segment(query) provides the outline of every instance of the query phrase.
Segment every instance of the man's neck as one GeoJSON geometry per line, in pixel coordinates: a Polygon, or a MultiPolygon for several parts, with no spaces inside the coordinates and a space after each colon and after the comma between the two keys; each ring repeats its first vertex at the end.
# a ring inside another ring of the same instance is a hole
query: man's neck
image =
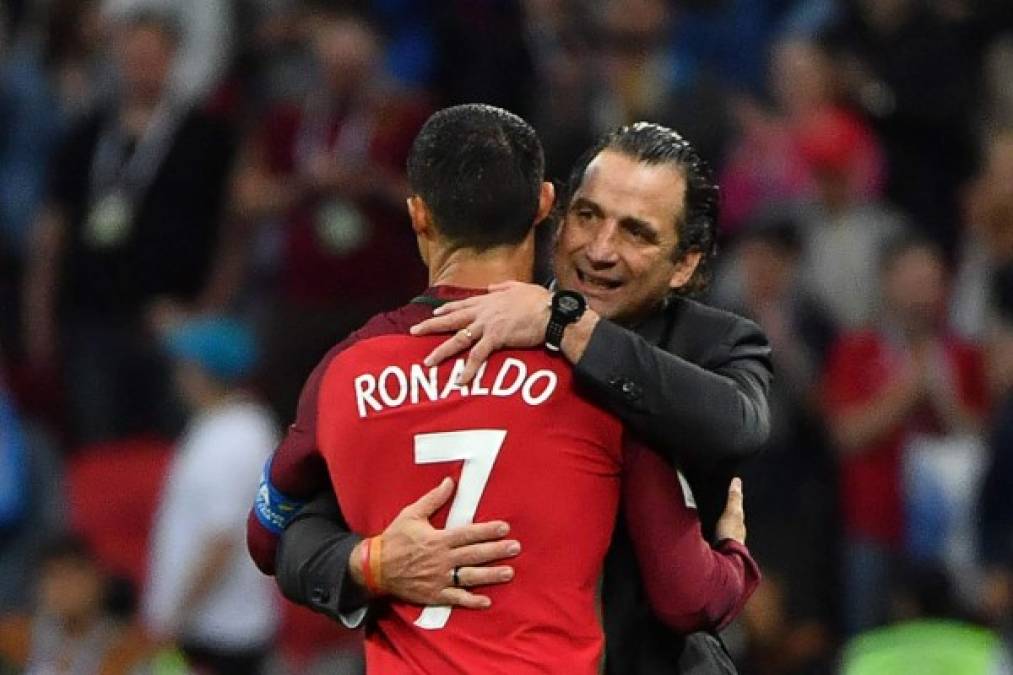
{"type": "Polygon", "coordinates": [[[518,247],[501,247],[482,252],[465,249],[456,249],[430,264],[429,281],[430,286],[449,285],[465,288],[485,289],[490,285],[507,281],[531,282],[533,278],[533,247],[523,244],[518,247]]]}

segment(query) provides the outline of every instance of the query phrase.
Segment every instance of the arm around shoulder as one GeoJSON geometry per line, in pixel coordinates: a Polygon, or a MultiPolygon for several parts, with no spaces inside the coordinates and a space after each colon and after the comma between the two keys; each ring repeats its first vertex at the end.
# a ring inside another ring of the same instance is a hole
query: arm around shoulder
{"type": "Polygon", "coordinates": [[[641,574],[652,610],[672,630],[683,633],[705,630],[719,630],[736,618],[759,583],[760,573],[744,544],[726,538],[715,548],[711,548],[703,536],[699,519],[686,494],[686,482],[656,454],[632,445],[628,449],[624,475],[624,511],[641,574]]]}
{"type": "Polygon", "coordinates": [[[648,441],[653,448],[674,462],[713,462],[747,458],[760,449],[770,433],[768,394],[773,374],[768,341],[756,324],[740,317],[682,299],[657,347],[636,333],[605,319],[597,321],[587,346],[574,368],[579,380],[593,391],[600,403],[618,415],[633,430],[648,441]]]}

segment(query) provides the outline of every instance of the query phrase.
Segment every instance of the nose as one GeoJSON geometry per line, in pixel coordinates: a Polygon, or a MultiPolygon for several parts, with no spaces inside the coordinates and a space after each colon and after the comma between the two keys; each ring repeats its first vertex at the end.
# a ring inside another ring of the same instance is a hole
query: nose
{"type": "Polygon", "coordinates": [[[609,219],[602,222],[593,235],[585,250],[588,261],[596,268],[608,267],[617,263],[619,258],[616,246],[616,237],[618,233],[617,223],[609,219]]]}

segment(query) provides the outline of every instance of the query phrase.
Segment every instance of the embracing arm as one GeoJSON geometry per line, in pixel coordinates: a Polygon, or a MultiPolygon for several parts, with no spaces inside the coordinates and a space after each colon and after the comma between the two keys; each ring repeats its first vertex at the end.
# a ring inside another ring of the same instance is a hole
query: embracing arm
{"type": "Polygon", "coordinates": [[[703,537],[699,520],[686,484],[674,470],[654,453],[638,447],[630,447],[627,452],[624,470],[624,513],[649,601],[655,614],[674,631],[685,633],[701,630],[720,630],[736,618],[759,583],[761,573],[744,544],[745,531],[741,492],[736,481],[729,495],[727,508],[718,526],[719,536],[725,537],[713,549],[703,537]]]}
{"type": "MultiPolygon", "coordinates": [[[[428,519],[449,501],[454,493],[454,482],[448,478],[415,502],[406,506],[382,533],[382,557],[380,561],[383,594],[420,605],[445,604],[480,610],[491,605],[489,598],[466,588],[509,581],[513,576],[512,566],[494,563],[516,556],[520,551],[519,541],[504,538],[509,532],[508,524],[501,521],[475,523],[448,530],[434,529],[428,519]],[[452,570],[458,566],[462,588],[451,587],[452,570]]],[[[347,627],[353,628],[362,624],[370,598],[362,582],[360,545],[362,537],[350,531],[332,491],[328,490],[306,505],[287,525],[281,534],[276,561],[277,582],[288,599],[339,620],[347,627]]]]}
{"type": "MultiPolygon", "coordinates": [[[[707,465],[744,458],[758,451],[769,435],[770,423],[767,396],[772,376],[769,344],[758,327],[746,319],[684,299],[675,299],[665,311],[648,319],[662,347],[656,346],[636,333],[598,316],[591,308],[563,333],[562,352],[575,366],[575,375],[599,404],[621,417],[626,426],[675,464],[707,465]]],[[[412,327],[413,334],[455,333],[429,355],[425,362],[432,366],[466,349],[469,353],[461,382],[468,383],[488,356],[497,349],[543,346],[549,315],[550,291],[534,284],[508,282],[491,286],[489,294],[448,303],[434,311],[434,317],[412,327]]]]}
{"type": "MultiPolygon", "coordinates": [[[[598,319],[575,365],[575,372],[579,382],[591,389],[602,404],[619,416],[627,426],[672,462],[713,464],[720,461],[745,458],[756,452],[767,439],[771,427],[767,396],[772,376],[769,347],[766,338],[754,323],[732,315],[706,309],[698,317],[679,317],[680,325],[693,320],[691,330],[699,332],[698,340],[709,339],[702,364],[691,362],[679,353],[688,341],[676,339],[669,344],[674,354],[655,346],[633,332],[605,319],[598,319]]],[[[695,311],[702,306],[695,305],[683,309],[695,311]]]]}
{"type": "Polygon", "coordinates": [[[278,584],[284,596],[295,603],[307,606],[340,621],[348,627],[355,627],[361,623],[369,598],[364,588],[353,579],[351,561],[362,537],[350,531],[333,492],[325,491],[308,503],[291,521],[281,535],[275,562],[275,572],[278,584]]]}

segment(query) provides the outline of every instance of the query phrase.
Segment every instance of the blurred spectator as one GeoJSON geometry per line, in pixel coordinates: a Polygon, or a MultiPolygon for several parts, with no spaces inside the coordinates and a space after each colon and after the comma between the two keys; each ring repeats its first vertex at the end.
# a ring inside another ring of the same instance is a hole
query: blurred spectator
{"type": "Polygon", "coordinates": [[[171,17],[180,27],[179,42],[171,79],[173,92],[180,102],[199,102],[206,98],[216,87],[229,66],[232,54],[233,24],[232,3],[227,0],[102,0],[103,17],[112,22],[126,20],[140,12],[154,12],[171,17]]]}
{"type": "Polygon", "coordinates": [[[233,97],[234,112],[245,127],[261,119],[266,110],[280,101],[300,100],[313,84],[312,62],[300,28],[300,6],[292,0],[241,0],[234,4],[235,22],[235,56],[232,69],[220,94],[233,97]]]}
{"type": "Polygon", "coordinates": [[[755,223],[744,232],[739,251],[745,291],[742,303],[731,308],[757,321],[771,341],[777,376],[770,395],[772,430],[761,459],[743,467],[743,477],[752,487],[749,492],[751,546],[764,571],[764,580],[745,610],[745,622],[749,639],[748,672],[778,674],[817,672],[827,667],[832,643],[835,533],[833,500],[827,498],[835,492],[833,465],[819,414],[815,384],[834,337],[834,329],[822,308],[811,299],[799,285],[797,272],[802,243],[797,224],[789,218],[775,216],[755,223]]]}
{"type": "Polygon", "coordinates": [[[122,83],[114,101],[75,125],[54,160],[49,196],[37,219],[26,282],[24,314],[25,346],[31,364],[40,375],[64,367],[68,410],[75,442],[92,442],[144,431],[172,431],[175,418],[157,346],[145,328],[145,316],[170,302],[194,306],[223,302],[230,294],[220,286],[226,270],[221,252],[232,250],[232,229],[221,227],[221,210],[232,153],[231,130],[176,101],[167,85],[176,42],[175,28],[160,14],[139,14],[115,27],[112,43],[122,83]]]}
{"type": "Polygon", "coordinates": [[[901,233],[905,223],[898,213],[878,202],[864,200],[855,185],[869,140],[863,127],[852,117],[839,111],[829,111],[810,120],[801,131],[799,142],[800,151],[815,181],[815,198],[799,207],[804,245],[801,274],[817,300],[829,311],[834,323],[844,329],[858,329],[873,319],[878,294],[877,261],[887,242],[901,233]]]}
{"type": "Polygon", "coordinates": [[[923,233],[938,242],[948,256],[955,251],[959,213],[955,189],[970,176],[975,163],[974,114],[981,97],[981,53],[987,42],[966,22],[948,21],[931,3],[918,0],[845,0],[843,15],[828,37],[847,76],[853,96],[871,118],[885,148],[889,169],[888,198],[909,213],[923,233]]]}
{"type": "Polygon", "coordinates": [[[981,606],[986,618],[995,625],[1002,625],[1007,629],[1013,628],[1013,531],[1013,492],[1009,489],[1013,482],[1013,266],[997,277],[995,290],[998,321],[991,337],[989,369],[993,377],[997,400],[988,438],[991,462],[985,478],[981,496],[979,530],[980,545],[985,571],[981,606]]]}
{"type": "Polygon", "coordinates": [[[37,607],[34,616],[7,616],[0,620],[0,665],[5,663],[29,675],[129,675],[145,665],[154,653],[153,646],[140,631],[115,616],[108,608],[109,581],[83,541],[73,537],[65,537],[51,543],[45,552],[38,568],[37,607]]]}
{"type": "Polygon", "coordinates": [[[0,142],[0,251],[6,256],[19,257],[24,249],[30,222],[43,195],[48,158],[55,145],[66,122],[87,108],[94,96],[95,60],[98,36],[96,3],[85,0],[59,0],[51,6],[39,36],[26,32],[0,66],[0,129],[4,133],[0,142]]]}
{"type": "Polygon", "coordinates": [[[155,634],[177,641],[195,670],[218,675],[254,675],[260,672],[277,628],[277,602],[273,583],[257,571],[244,546],[245,519],[256,494],[260,471],[280,439],[270,414],[239,387],[257,363],[256,345],[252,333],[241,324],[221,317],[190,320],[168,331],[164,342],[175,361],[176,384],[193,415],[170,469],[155,527],[145,608],[147,621],[155,634]]]}
{"type": "Polygon", "coordinates": [[[23,417],[6,385],[3,359],[0,353],[0,614],[25,609],[29,600],[30,580],[35,571],[38,548],[61,527],[63,520],[63,488],[61,467],[53,447],[39,431],[23,417]]]}
{"type": "Polygon", "coordinates": [[[749,98],[739,98],[733,106],[739,134],[720,180],[724,196],[722,229],[732,235],[742,223],[773,202],[798,201],[816,197],[816,178],[813,174],[834,150],[835,136],[831,131],[835,125],[843,130],[836,134],[850,145],[846,169],[848,186],[854,199],[864,202],[875,201],[880,194],[883,178],[882,152],[870,129],[840,106],[840,83],[830,56],[813,42],[792,38],[776,43],[772,49],[770,83],[776,105],[771,109],[749,98]]]}
{"type": "MultiPolygon", "coordinates": [[[[44,196],[48,162],[66,125],[95,99],[98,87],[94,87],[98,69],[96,56],[98,39],[95,2],[87,0],[56,0],[49,6],[36,31],[25,29],[6,54],[0,64],[0,311],[5,317],[19,316],[21,278],[31,223],[44,196]]],[[[0,341],[15,359],[20,355],[18,342],[19,322],[15,320],[0,322],[0,341]]]]}
{"type": "Polygon", "coordinates": [[[2,370],[0,370],[0,534],[16,526],[23,520],[28,503],[27,446],[21,423],[4,383],[2,370]]]}
{"type": "Polygon", "coordinates": [[[578,158],[594,141],[591,100],[594,71],[587,66],[593,55],[594,42],[588,35],[588,8],[580,3],[563,0],[528,0],[526,4],[527,36],[534,64],[534,86],[539,103],[532,112],[531,122],[538,132],[545,150],[547,179],[563,181],[578,158]]]}
{"type": "Polygon", "coordinates": [[[270,111],[247,150],[236,185],[236,210],[246,221],[264,221],[278,242],[279,289],[269,316],[266,383],[271,402],[286,419],[295,408],[302,381],[326,350],[408,288],[424,289],[425,277],[406,213],[405,162],[410,145],[427,112],[425,102],[388,88],[379,78],[381,39],[367,18],[347,10],[316,9],[307,23],[321,82],[300,106],[280,105],[270,111]]]}
{"type": "Polygon", "coordinates": [[[869,631],[854,638],[846,647],[842,660],[841,675],[895,675],[901,673],[917,672],[921,675],[1008,675],[1013,672],[1013,663],[997,635],[983,627],[976,626],[964,620],[946,573],[939,569],[912,567],[897,577],[891,593],[893,624],[888,627],[869,631]]]}
{"type": "Polygon", "coordinates": [[[950,316],[954,329],[966,339],[979,342],[985,339],[996,315],[990,295],[992,283],[999,269],[1013,262],[1013,131],[1008,130],[993,136],[986,153],[986,160],[980,174],[971,186],[966,197],[964,241],[962,245],[950,309],[950,316]]]}
{"type": "Polygon", "coordinates": [[[596,85],[591,106],[595,134],[638,120],[650,120],[665,124],[692,138],[701,155],[717,165],[722,161],[730,132],[730,117],[727,104],[728,86],[711,72],[680,61],[675,57],[669,38],[675,15],[670,3],[664,0],[606,1],[592,4],[592,44],[595,48],[595,57],[589,65],[595,69],[596,85]]]}
{"type": "Polygon", "coordinates": [[[722,0],[718,2],[673,2],[678,7],[674,36],[675,50],[680,61],[689,64],[696,69],[706,69],[712,71],[739,92],[757,93],[762,89],[766,75],[765,66],[770,43],[776,40],[778,32],[803,39],[813,36],[836,16],[836,0],[722,0]]]}
{"type": "Polygon", "coordinates": [[[905,531],[902,464],[906,447],[923,437],[932,438],[979,431],[986,404],[986,388],[979,351],[950,335],[943,319],[946,299],[944,262],[936,249],[924,241],[904,239],[893,244],[881,258],[883,308],[874,327],[842,336],[832,353],[824,383],[829,425],[840,456],[840,492],[845,541],[844,562],[844,618],[849,635],[883,623],[886,617],[889,582],[896,555],[901,552],[905,531]]]}

